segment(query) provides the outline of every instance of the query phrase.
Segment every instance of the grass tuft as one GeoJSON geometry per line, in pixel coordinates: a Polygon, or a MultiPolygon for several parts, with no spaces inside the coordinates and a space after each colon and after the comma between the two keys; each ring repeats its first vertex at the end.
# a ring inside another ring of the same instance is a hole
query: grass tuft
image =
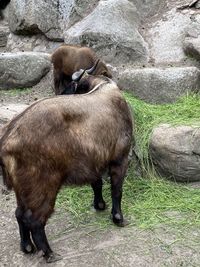
{"type": "MultiPolygon", "coordinates": [[[[122,207],[124,215],[128,220],[130,224],[142,228],[152,228],[163,223],[174,227],[185,226],[200,226],[200,190],[183,185],[153,177],[151,179],[135,177],[134,168],[132,165],[124,182],[123,190],[122,207]]],[[[62,189],[57,198],[57,207],[63,207],[70,215],[70,223],[76,227],[80,225],[96,225],[102,228],[113,225],[110,216],[111,206],[110,185],[108,181],[104,181],[103,192],[104,198],[109,208],[103,212],[96,212],[91,208],[93,196],[91,186],[75,187],[67,187],[62,189]]]]}
{"type": "Polygon", "coordinates": [[[0,97],[3,97],[8,96],[13,97],[22,95],[26,95],[26,94],[30,93],[31,89],[32,88],[19,88],[15,89],[1,90],[0,91],[0,97]]]}

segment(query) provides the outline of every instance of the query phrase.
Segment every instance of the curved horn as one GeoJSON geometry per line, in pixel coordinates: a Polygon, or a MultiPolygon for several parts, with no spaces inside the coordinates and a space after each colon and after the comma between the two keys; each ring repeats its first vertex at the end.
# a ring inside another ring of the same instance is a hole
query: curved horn
{"type": "Polygon", "coordinates": [[[76,71],[77,72],[73,73],[72,78],[72,80],[76,82],[80,81],[80,80],[86,71],[87,70],[80,69],[82,70],[76,71]]]}
{"type": "Polygon", "coordinates": [[[99,58],[98,61],[97,59],[93,67],[89,69],[88,69],[85,71],[89,74],[92,74],[95,70],[100,60],[99,58]]]}

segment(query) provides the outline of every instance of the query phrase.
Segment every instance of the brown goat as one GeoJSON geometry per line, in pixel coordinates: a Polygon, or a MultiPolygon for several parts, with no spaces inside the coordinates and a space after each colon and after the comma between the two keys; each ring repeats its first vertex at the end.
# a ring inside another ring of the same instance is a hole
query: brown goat
{"type": "Polygon", "coordinates": [[[93,90],[85,94],[69,95],[43,99],[36,102],[4,126],[0,143],[0,161],[3,171],[4,180],[8,187],[14,189],[17,201],[16,217],[18,222],[21,240],[21,249],[26,253],[32,253],[35,247],[43,252],[48,263],[59,259],[49,246],[45,232],[45,225],[54,208],[57,193],[63,184],[69,185],[73,184],[78,185],[91,184],[94,192],[94,208],[98,210],[104,210],[106,206],[102,196],[102,175],[107,169],[111,178],[112,206],[112,221],[119,226],[124,226],[124,221],[121,209],[122,187],[128,164],[128,156],[131,144],[132,134],[132,117],[128,106],[116,84],[106,77],[90,75],[81,79],[77,85],[79,90],[93,90]]]}
{"type": "MultiPolygon", "coordinates": [[[[65,94],[72,94],[73,92],[69,85],[72,80],[72,74],[77,71],[81,69],[87,69],[92,67],[96,61],[97,57],[95,53],[92,49],[88,47],[84,47],[67,45],[62,45],[56,49],[52,56],[53,69],[55,94],[57,95],[62,94],[65,89],[65,94]]],[[[105,64],[101,60],[93,75],[103,75],[107,77],[112,78],[112,76],[105,64]]]]}

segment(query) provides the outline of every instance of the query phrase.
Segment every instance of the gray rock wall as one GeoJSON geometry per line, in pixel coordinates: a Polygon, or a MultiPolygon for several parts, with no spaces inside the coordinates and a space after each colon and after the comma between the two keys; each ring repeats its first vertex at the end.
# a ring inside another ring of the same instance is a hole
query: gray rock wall
{"type": "Polygon", "coordinates": [[[127,0],[109,0],[107,1],[100,1],[95,10],[82,20],[69,29],[64,34],[66,43],[88,45],[94,48],[103,59],[114,64],[125,64],[138,62],[147,62],[147,56],[148,50],[147,45],[138,31],[139,17],[136,7],[127,0]]]}
{"type": "MultiPolygon", "coordinates": [[[[115,78],[119,80],[119,84],[123,89],[132,91],[136,96],[149,102],[159,103],[176,101],[177,97],[189,91],[198,91],[198,84],[197,71],[192,71],[186,67],[195,67],[199,68],[199,62],[200,18],[198,4],[199,0],[193,5],[187,0],[152,0],[94,0],[88,1],[72,0],[68,1],[60,0],[41,1],[37,0],[12,0],[8,11],[9,26],[12,33],[7,37],[7,34],[3,34],[1,39],[3,44],[7,43],[7,51],[13,52],[24,51],[46,52],[50,53],[64,41],[69,44],[77,44],[91,46],[102,59],[106,62],[118,69],[114,74],[115,78]],[[182,75],[185,77],[181,83],[182,75]],[[127,70],[121,71],[122,67],[127,70]]],[[[1,51],[6,51],[3,47],[1,51]]]]}

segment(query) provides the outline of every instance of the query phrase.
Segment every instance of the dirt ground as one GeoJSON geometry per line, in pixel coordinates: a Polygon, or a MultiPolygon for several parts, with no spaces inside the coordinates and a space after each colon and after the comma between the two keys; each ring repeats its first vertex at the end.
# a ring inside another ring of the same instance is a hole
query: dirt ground
{"type": "MultiPolygon", "coordinates": [[[[3,194],[2,190],[2,178],[0,175],[0,267],[4,266],[15,267],[49,266],[88,267],[147,267],[185,267],[200,266],[200,229],[193,229],[188,226],[189,230],[185,231],[175,228],[171,228],[161,225],[153,230],[144,230],[140,229],[135,226],[129,226],[122,228],[111,226],[103,230],[86,224],[84,227],[76,228],[71,225],[69,215],[62,209],[56,211],[48,222],[46,229],[47,235],[51,246],[53,250],[61,255],[62,259],[56,263],[46,264],[42,256],[38,253],[31,255],[25,255],[20,251],[18,226],[14,214],[16,206],[14,193],[3,194]]],[[[14,103],[29,104],[39,98],[53,94],[51,76],[47,76],[40,85],[22,95],[13,95],[6,92],[1,92],[0,97],[2,105],[6,106],[6,103],[14,103]]],[[[105,211],[109,215],[109,211],[105,211]]]]}
{"type": "Polygon", "coordinates": [[[50,244],[53,250],[62,256],[62,260],[48,265],[39,253],[32,255],[26,255],[21,252],[19,246],[19,236],[17,223],[14,216],[14,212],[16,206],[14,192],[7,195],[0,192],[0,235],[1,239],[0,244],[0,266],[18,267],[47,266],[90,267],[98,266],[103,267],[160,267],[164,266],[183,267],[200,266],[200,229],[191,229],[184,232],[182,230],[170,228],[162,225],[153,230],[143,230],[133,226],[129,226],[122,228],[111,226],[104,230],[87,225],[81,228],[76,228],[71,225],[68,214],[63,210],[56,210],[47,225],[46,230],[50,244]]]}
{"type": "Polygon", "coordinates": [[[44,97],[48,97],[54,95],[53,84],[53,78],[52,69],[39,83],[31,88],[20,89],[10,90],[0,90],[0,106],[1,104],[3,105],[9,103],[31,104],[33,102],[44,97]]]}

